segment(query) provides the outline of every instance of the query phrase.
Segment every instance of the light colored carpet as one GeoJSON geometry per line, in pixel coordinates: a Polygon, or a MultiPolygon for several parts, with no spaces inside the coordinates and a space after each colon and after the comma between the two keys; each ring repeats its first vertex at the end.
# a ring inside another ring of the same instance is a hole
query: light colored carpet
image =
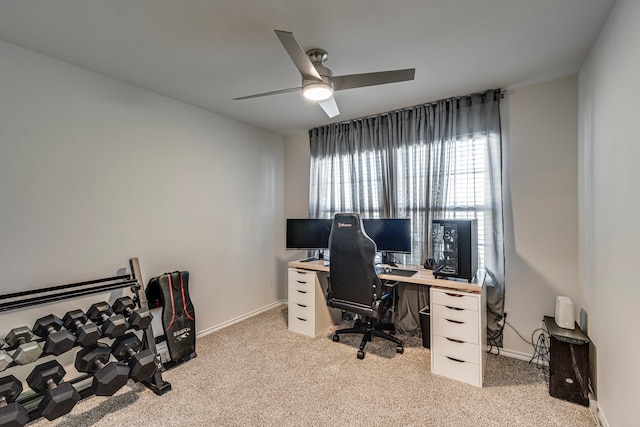
{"type": "Polygon", "coordinates": [[[526,362],[506,357],[489,355],[484,388],[478,388],[431,374],[429,350],[423,348],[420,338],[406,338],[404,355],[396,354],[392,343],[377,339],[367,345],[365,360],[357,360],[356,355],[360,337],[343,335],[339,344],[331,340],[331,328],[315,339],[288,331],[286,305],[268,311],[197,340],[197,357],[163,374],[164,378],[172,384],[172,390],[160,397],[142,386],[130,383],[111,398],[93,396],[80,402],[71,413],[52,422],[42,419],[28,426],[184,426],[484,426],[596,426],[588,408],[551,397],[535,368],[526,362]]]}

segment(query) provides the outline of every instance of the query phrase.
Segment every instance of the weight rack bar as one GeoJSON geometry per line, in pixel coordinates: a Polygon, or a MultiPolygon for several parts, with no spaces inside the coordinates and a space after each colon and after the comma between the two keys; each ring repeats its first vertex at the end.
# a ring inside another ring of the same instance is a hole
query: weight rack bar
{"type": "Polygon", "coordinates": [[[55,286],[46,288],[42,288],[34,290],[25,291],[2,295],[0,295],[0,300],[36,294],[41,293],[54,291],[93,284],[106,282],[110,281],[121,280],[130,280],[132,279],[131,275],[121,275],[107,278],[97,279],[86,281],[69,284],[55,286]]]}
{"type": "Polygon", "coordinates": [[[6,311],[14,309],[23,308],[66,299],[117,289],[125,287],[135,283],[136,282],[129,281],[128,282],[124,282],[106,285],[80,290],[66,292],[50,295],[41,296],[20,301],[17,301],[0,304],[0,312],[6,311]]]}

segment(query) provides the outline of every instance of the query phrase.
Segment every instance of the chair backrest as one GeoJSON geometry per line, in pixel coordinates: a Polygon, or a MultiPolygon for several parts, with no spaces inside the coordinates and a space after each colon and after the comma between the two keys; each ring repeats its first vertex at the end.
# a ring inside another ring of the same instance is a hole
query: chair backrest
{"type": "Polygon", "coordinates": [[[381,297],[382,291],[379,279],[375,270],[375,264],[376,246],[372,239],[365,233],[359,215],[355,213],[338,213],[334,217],[329,240],[330,262],[330,289],[331,297],[336,300],[355,303],[370,308],[375,300],[381,297]]]}

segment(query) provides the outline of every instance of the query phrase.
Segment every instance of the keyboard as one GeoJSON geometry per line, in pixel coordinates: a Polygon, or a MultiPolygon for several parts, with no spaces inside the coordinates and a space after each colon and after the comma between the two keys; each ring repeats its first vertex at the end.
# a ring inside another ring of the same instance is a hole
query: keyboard
{"type": "Polygon", "coordinates": [[[393,275],[406,277],[410,277],[416,274],[418,272],[414,270],[409,270],[394,268],[390,269],[392,270],[390,274],[393,275]]]}
{"type": "Polygon", "coordinates": [[[416,274],[418,272],[414,270],[410,270],[395,268],[391,268],[391,272],[389,273],[384,273],[384,267],[376,266],[375,269],[377,274],[386,274],[405,277],[410,277],[416,274]]]}

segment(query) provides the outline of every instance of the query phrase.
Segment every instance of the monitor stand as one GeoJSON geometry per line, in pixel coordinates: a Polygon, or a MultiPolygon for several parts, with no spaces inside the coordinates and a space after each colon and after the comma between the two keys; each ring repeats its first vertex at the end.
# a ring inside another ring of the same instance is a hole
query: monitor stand
{"type": "Polygon", "coordinates": [[[381,252],[381,264],[385,264],[393,267],[397,267],[397,265],[393,260],[393,258],[391,254],[387,252],[381,252]]]}
{"type": "Polygon", "coordinates": [[[324,259],[324,250],[318,250],[318,257],[311,257],[303,260],[300,262],[308,262],[322,260],[324,259]]]}

